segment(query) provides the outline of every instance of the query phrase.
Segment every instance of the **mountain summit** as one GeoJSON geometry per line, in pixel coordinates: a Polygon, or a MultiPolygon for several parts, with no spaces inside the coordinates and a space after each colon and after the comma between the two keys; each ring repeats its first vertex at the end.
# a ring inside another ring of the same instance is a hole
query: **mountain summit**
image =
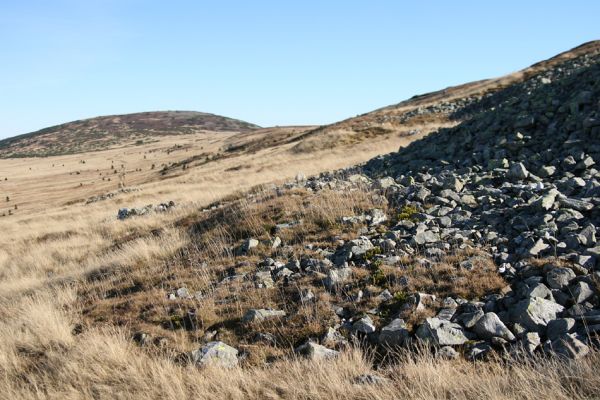
{"type": "Polygon", "coordinates": [[[71,154],[103,149],[129,143],[142,142],[159,136],[189,134],[205,131],[221,132],[228,131],[246,131],[255,129],[260,127],[244,121],[212,114],[190,111],[159,111],[95,117],[87,119],[74,121],[6,139],[0,141],[0,158],[13,157],[44,156],[71,154]]]}

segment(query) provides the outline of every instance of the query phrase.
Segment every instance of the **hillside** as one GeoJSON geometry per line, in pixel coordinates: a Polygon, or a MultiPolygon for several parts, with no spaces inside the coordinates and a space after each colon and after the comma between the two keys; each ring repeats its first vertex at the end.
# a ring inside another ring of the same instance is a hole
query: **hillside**
{"type": "Polygon", "coordinates": [[[592,42],[499,80],[482,81],[430,94],[326,127],[298,126],[167,134],[136,145],[42,158],[0,159],[0,188],[3,198],[0,244],[0,391],[8,398],[198,398],[338,399],[581,399],[600,398],[600,212],[600,42],[592,42]]]}
{"type": "Polygon", "coordinates": [[[316,147],[331,147],[398,135],[404,137],[409,141],[416,140],[439,128],[453,126],[471,117],[473,112],[484,107],[491,107],[494,103],[484,100],[493,94],[506,88],[560,67],[565,62],[582,57],[587,57],[600,52],[600,41],[591,41],[549,59],[537,63],[527,68],[501,77],[472,82],[430,93],[418,95],[394,105],[389,106],[352,118],[329,125],[320,127],[306,133],[294,150],[299,152],[310,151],[316,147]]]}
{"type": "Polygon", "coordinates": [[[212,114],[188,111],[166,111],[164,112],[148,112],[120,115],[104,116],[71,122],[47,128],[34,132],[6,139],[0,141],[0,158],[44,156],[72,154],[100,150],[126,144],[140,144],[167,135],[182,135],[208,131],[219,132],[246,131],[258,128],[258,126],[242,121],[212,114]]]}

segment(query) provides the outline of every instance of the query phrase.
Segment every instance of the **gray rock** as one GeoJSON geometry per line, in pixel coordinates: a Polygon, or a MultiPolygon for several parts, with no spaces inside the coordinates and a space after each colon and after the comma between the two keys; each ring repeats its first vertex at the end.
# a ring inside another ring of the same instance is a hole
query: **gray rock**
{"type": "Polygon", "coordinates": [[[278,317],[282,317],[286,316],[286,312],[281,310],[265,309],[249,309],[246,313],[242,319],[242,322],[246,323],[259,322],[264,320],[278,317]]]}
{"type": "Polygon", "coordinates": [[[595,294],[594,290],[587,282],[583,281],[579,281],[572,286],[570,291],[572,292],[573,299],[576,304],[580,304],[590,299],[595,294]]]}
{"type": "Polygon", "coordinates": [[[436,318],[427,318],[425,322],[417,329],[416,336],[423,341],[432,343],[439,346],[454,345],[460,345],[464,343],[468,340],[461,326],[454,323],[436,318]]]}
{"type": "Polygon", "coordinates": [[[565,334],[554,340],[551,343],[546,349],[551,351],[555,354],[559,356],[571,359],[578,359],[583,357],[588,354],[590,350],[588,346],[578,339],[576,338],[574,334],[565,334]]]}
{"type": "Polygon", "coordinates": [[[529,176],[529,172],[521,162],[511,165],[507,173],[507,177],[514,179],[521,180],[525,179],[529,176]]]}
{"type": "Polygon", "coordinates": [[[561,318],[550,321],[547,326],[547,331],[546,333],[549,340],[554,340],[568,333],[572,332],[575,326],[575,320],[572,318],[561,318]]]}
{"type": "Polygon", "coordinates": [[[566,288],[569,284],[576,276],[572,269],[568,268],[561,267],[557,267],[550,270],[546,275],[546,281],[549,287],[553,289],[562,289],[566,288]]]}
{"type": "Polygon", "coordinates": [[[319,360],[335,358],[340,354],[339,351],[334,350],[326,348],[326,347],[309,341],[295,349],[296,353],[297,353],[311,360],[319,360]]]}
{"type": "Polygon", "coordinates": [[[516,304],[510,311],[510,317],[512,322],[520,324],[528,330],[533,332],[544,333],[547,325],[549,321],[556,319],[558,313],[561,313],[564,309],[564,307],[552,301],[543,299],[542,298],[532,297],[523,300],[516,304]]]}
{"type": "Polygon", "coordinates": [[[426,230],[426,231],[418,233],[413,237],[413,242],[418,245],[423,245],[427,243],[435,243],[440,241],[440,239],[439,234],[429,230],[426,230]]]}
{"type": "Polygon", "coordinates": [[[514,335],[505,325],[496,314],[492,312],[488,312],[482,317],[478,320],[474,327],[474,331],[480,338],[485,339],[490,339],[494,337],[498,337],[503,339],[507,341],[513,341],[516,339],[514,335]]]}
{"type": "Polygon", "coordinates": [[[380,344],[391,346],[400,346],[409,338],[410,334],[403,319],[398,318],[393,320],[387,325],[382,328],[378,339],[380,344]]]}
{"type": "Polygon", "coordinates": [[[376,327],[374,326],[373,322],[369,316],[364,316],[352,324],[352,331],[364,334],[368,334],[372,333],[376,331],[376,327]]]}
{"type": "Polygon", "coordinates": [[[220,341],[214,341],[208,343],[197,350],[191,352],[191,359],[196,365],[203,366],[216,366],[224,368],[232,368],[237,366],[238,362],[238,350],[220,341]]]}
{"type": "Polygon", "coordinates": [[[330,269],[327,274],[327,278],[326,278],[324,283],[326,287],[330,290],[336,289],[339,286],[346,282],[352,275],[352,269],[349,267],[340,268],[330,269]]]}
{"type": "Polygon", "coordinates": [[[438,357],[451,360],[456,359],[459,357],[459,353],[453,348],[450,346],[442,346],[437,353],[438,357]]]}

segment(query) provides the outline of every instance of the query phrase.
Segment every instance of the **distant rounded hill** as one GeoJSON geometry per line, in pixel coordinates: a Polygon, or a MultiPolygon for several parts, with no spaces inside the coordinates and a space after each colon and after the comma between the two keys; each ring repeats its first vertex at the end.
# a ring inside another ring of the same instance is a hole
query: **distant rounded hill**
{"type": "Polygon", "coordinates": [[[206,131],[219,132],[237,132],[254,130],[261,127],[244,121],[207,113],[188,111],[158,111],[106,116],[74,121],[6,139],[0,141],[0,158],[29,157],[38,157],[69,154],[105,149],[113,146],[150,141],[159,136],[190,134],[206,131]]]}

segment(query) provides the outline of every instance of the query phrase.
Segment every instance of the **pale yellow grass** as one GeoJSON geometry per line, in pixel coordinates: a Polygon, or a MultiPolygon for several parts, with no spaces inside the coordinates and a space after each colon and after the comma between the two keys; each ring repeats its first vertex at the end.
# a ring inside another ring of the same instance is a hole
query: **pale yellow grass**
{"type": "Polygon", "coordinates": [[[336,360],[317,362],[292,359],[261,367],[224,369],[214,368],[201,369],[174,363],[170,360],[147,354],[133,344],[120,330],[113,328],[97,329],[75,336],[71,332],[72,323],[69,314],[75,305],[69,288],[44,295],[25,298],[16,306],[1,306],[2,320],[0,324],[0,389],[4,399],[136,399],[140,398],[165,399],[199,398],[204,399],[378,399],[561,399],[594,398],[600,394],[600,379],[598,373],[598,353],[578,363],[563,363],[556,360],[536,359],[507,366],[498,362],[478,363],[439,360],[426,353],[410,357],[398,355],[397,361],[375,371],[370,358],[358,350],[351,350],[336,360]],[[388,379],[381,384],[360,386],[355,380],[361,374],[375,374],[388,379]]]}

